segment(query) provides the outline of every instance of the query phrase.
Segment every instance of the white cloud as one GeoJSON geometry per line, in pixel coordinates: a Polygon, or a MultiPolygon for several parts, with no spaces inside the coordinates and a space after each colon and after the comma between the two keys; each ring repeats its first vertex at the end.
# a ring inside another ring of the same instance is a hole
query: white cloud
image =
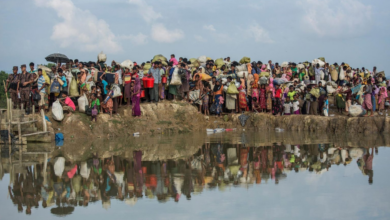
{"type": "Polygon", "coordinates": [[[195,35],[194,37],[197,41],[202,42],[206,42],[207,40],[201,36],[199,35],[195,35]]]}
{"type": "Polygon", "coordinates": [[[345,0],[341,1],[337,0],[325,0],[321,1],[313,0],[301,0],[299,3],[301,7],[304,7],[305,11],[302,22],[303,22],[303,29],[316,34],[322,37],[346,37],[364,34],[369,32],[372,20],[372,7],[364,4],[357,0],[345,0]]]}
{"type": "Polygon", "coordinates": [[[137,6],[139,14],[143,17],[144,20],[149,23],[158,19],[162,17],[162,15],[154,10],[152,6],[148,5],[145,0],[129,0],[129,3],[137,6]]]}
{"type": "Polygon", "coordinates": [[[205,25],[204,24],[203,29],[208,30],[213,32],[217,31],[216,30],[213,25],[205,25]]]}
{"type": "Polygon", "coordinates": [[[247,36],[254,39],[256,41],[254,42],[267,43],[271,43],[275,42],[269,37],[269,35],[268,31],[267,31],[259,25],[257,24],[253,24],[255,25],[252,25],[246,30],[247,36]]]}
{"type": "Polygon", "coordinates": [[[35,0],[35,4],[40,7],[46,7],[54,10],[63,21],[57,24],[53,28],[53,32],[51,36],[51,39],[59,43],[60,47],[66,48],[67,47],[72,47],[87,51],[102,51],[112,53],[118,52],[122,50],[122,48],[118,43],[116,37],[110,29],[108,24],[103,20],[98,18],[90,12],[76,7],[71,0],[35,0]]]}
{"type": "Polygon", "coordinates": [[[147,43],[147,40],[148,36],[144,34],[140,33],[136,34],[138,35],[131,35],[133,34],[127,35],[122,35],[117,38],[125,40],[129,40],[133,43],[137,45],[142,45],[147,43]]]}
{"type": "Polygon", "coordinates": [[[151,35],[152,39],[158,42],[163,43],[172,43],[181,39],[185,36],[183,31],[179,29],[169,30],[162,24],[155,24],[153,25],[152,26],[151,35]]]}

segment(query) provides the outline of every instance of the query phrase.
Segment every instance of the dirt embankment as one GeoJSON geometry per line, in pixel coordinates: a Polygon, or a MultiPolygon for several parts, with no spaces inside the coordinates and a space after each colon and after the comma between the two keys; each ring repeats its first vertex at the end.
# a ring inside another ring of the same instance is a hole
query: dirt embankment
{"type": "MultiPolygon", "coordinates": [[[[239,114],[221,117],[211,116],[205,116],[197,112],[197,108],[189,104],[181,102],[169,102],[165,101],[157,104],[141,104],[142,117],[138,118],[134,118],[131,114],[131,108],[121,107],[119,113],[111,118],[106,114],[99,114],[97,122],[91,122],[90,117],[82,113],[75,113],[65,118],[62,122],[55,122],[48,113],[48,116],[52,122],[48,124],[48,129],[53,134],[57,132],[62,132],[66,139],[86,139],[90,140],[102,138],[103,139],[115,139],[130,136],[137,132],[144,134],[164,134],[185,133],[197,131],[203,131],[207,128],[237,128],[237,130],[244,130],[273,131],[277,128],[281,128],[287,131],[324,132],[338,134],[362,134],[389,133],[390,129],[390,118],[382,117],[354,117],[338,116],[330,117],[297,115],[276,117],[269,114],[262,114],[246,113],[249,117],[244,127],[240,125],[239,114]]],[[[43,126],[40,118],[37,123],[38,129],[43,126]]]]}

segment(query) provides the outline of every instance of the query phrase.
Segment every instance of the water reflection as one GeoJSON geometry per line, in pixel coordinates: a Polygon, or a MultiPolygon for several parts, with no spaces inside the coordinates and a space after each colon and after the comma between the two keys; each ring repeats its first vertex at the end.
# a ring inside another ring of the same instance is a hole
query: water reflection
{"type": "Polygon", "coordinates": [[[59,155],[49,158],[47,154],[43,154],[43,161],[27,164],[18,162],[17,158],[9,165],[3,156],[2,171],[10,173],[10,185],[8,189],[11,201],[18,212],[32,213],[31,209],[42,207],[49,210],[53,214],[59,216],[67,215],[92,203],[99,203],[103,209],[110,209],[112,200],[118,200],[130,205],[136,205],[140,198],[156,200],[162,203],[189,200],[194,196],[198,196],[205,190],[219,189],[221,191],[236,187],[248,187],[265,183],[279,184],[288,180],[290,172],[310,172],[322,174],[337,166],[357,166],[367,178],[369,184],[373,184],[373,165],[374,155],[378,155],[378,148],[346,147],[341,147],[336,144],[311,144],[295,145],[279,143],[275,143],[268,146],[251,146],[241,143],[231,144],[217,141],[212,143],[207,142],[195,150],[193,154],[182,158],[147,160],[142,150],[133,150],[131,154],[108,155],[90,152],[86,159],[79,161],[72,160],[63,155],[59,155]]]}

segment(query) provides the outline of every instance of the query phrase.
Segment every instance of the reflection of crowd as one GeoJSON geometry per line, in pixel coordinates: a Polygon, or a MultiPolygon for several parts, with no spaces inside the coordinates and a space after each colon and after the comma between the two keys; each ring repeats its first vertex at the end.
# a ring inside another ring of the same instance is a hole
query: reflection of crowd
{"type": "Polygon", "coordinates": [[[38,208],[40,200],[43,208],[50,207],[53,214],[70,214],[76,206],[82,206],[86,207],[89,203],[101,201],[103,207],[108,209],[111,205],[111,199],[118,199],[130,205],[134,205],[141,197],[156,198],[160,202],[165,202],[171,199],[177,202],[183,197],[190,199],[192,195],[200,193],[206,188],[213,188],[217,187],[222,190],[230,186],[247,186],[251,184],[260,184],[264,182],[273,181],[277,184],[286,177],[288,172],[292,171],[299,172],[306,170],[310,172],[321,173],[327,171],[333,165],[346,165],[356,160],[359,168],[364,175],[368,175],[370,185],[373,181],[373,167],[374,149],[356,148],[343,148],[328,144],[308,145],[292,145],[276,143],[272,146],[248,147],[242,144],[233,145],[229,144],[213,144],[207,143],[195,154],[189,158],[176,160],[150,161],[142,161],[142,151],[134,151],[132,158],[124,158],[120,156],[114,156],[107,158],[100,158],[96,155],[82,162],[73,163],[62,157],[53,158],[47,164],[38,164],[34,166],[25,167],[22,173],[13,174],[13,186],[9,188],[9,193],[13,203],[17,206],[18,211],[22,212],[25,206],[26,214],[31,214],[31,208],[38,208]]]}

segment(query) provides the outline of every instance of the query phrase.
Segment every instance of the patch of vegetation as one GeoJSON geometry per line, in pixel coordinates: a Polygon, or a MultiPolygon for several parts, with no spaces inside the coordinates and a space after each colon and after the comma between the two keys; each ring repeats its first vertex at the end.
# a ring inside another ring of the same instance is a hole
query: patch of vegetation
{"type": "Polygon", "coordinates": [[[159,121],[155,124],[160,125],[168,125],[168,126],[172,124],[172,122],[170,121],[159,121]]]}
{"type": "Polygon", "coordinates": [[[115,124],[122,124],[122,122],[118,120],[114,120],[116,119],[112,120],[112,123],[115,124]]]}
{"type": "Polygon", "coordinates": [[[185,117],[186,111],[182,109],[176,111],[175,116],[176,120],[183,122],[185,121],[185,117]]]}

